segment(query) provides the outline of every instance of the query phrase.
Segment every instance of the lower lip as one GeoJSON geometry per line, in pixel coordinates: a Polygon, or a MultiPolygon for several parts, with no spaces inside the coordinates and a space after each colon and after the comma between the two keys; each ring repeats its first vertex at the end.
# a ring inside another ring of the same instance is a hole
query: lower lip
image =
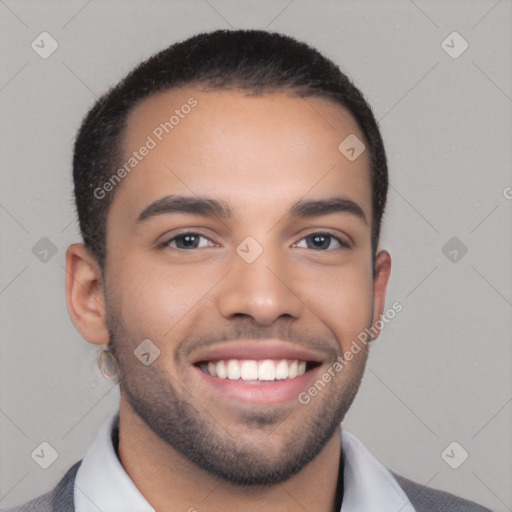
{"type": "Polygon", "coordinates": [[[316,367],[296,378],[269,382],[248,383],[238,380],[221,379],[210,375],[204,372],[196,366],[192,367],[199,373],[199,376],[208,387],[212,388],[224,397],[232,398],[239,401],[253,404],[257,403],[267,405],[287,403],[298,399],[299,394],[307,389],[315,379],[321,366],[316,367]]]}

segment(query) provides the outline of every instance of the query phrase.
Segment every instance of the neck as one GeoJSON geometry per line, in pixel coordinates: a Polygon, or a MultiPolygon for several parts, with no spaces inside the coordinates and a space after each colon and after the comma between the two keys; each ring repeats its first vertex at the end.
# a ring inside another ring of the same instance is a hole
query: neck
{"type": "Polygon", "coordinates": [[[324,512],[339,512],[336,508],[337,491],[341,449],[340,430],[339,426],[320,453],[298,473],[283,483],[269,486],[237,486],[204,470],[193,463],[154,433],[123,398],[121,398],[118,453],[123,468],[139,490],[156,511],[181,510],[193,512],[227,512],[243,510],[247,512],[254,512],[264,510],[268,512],[291,512],[300,509],[324,512]]]}

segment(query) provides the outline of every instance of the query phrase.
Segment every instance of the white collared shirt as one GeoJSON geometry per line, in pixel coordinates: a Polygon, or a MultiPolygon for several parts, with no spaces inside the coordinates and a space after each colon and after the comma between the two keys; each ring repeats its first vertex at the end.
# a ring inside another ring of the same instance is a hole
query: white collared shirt
{"type": "MultiPolygon", "coordinates": [[[[82,461],[76,476],[74,492],[75,512],[156,512],[144,497],[127,474],[118,458],[114,448],[111,435],[113,426],[118,412],[111,415],[102,426],[93,444],[82,461]]],[[[343,429],[341,438],[344,461],[342,512],[411,512],[415,512],[406,495],[387,468],[373,456],[357,437],[343,429]]]]}

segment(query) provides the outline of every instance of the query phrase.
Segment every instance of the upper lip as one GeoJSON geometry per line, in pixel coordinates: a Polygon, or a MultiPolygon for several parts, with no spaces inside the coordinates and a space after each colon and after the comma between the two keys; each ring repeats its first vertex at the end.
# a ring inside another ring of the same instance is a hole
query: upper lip
{"type": "Polygon", "coordinates": [[[321,363],[326,357],[316,351],[312,351],[284,342],[279,342],[271,340],[265,341],[248,341],[226,342],[204,351],[194,356],[192,360],[193,364],[208,361],[236,359],[241,360],[285,359],[300,360],[311,362],[321,363]]]}

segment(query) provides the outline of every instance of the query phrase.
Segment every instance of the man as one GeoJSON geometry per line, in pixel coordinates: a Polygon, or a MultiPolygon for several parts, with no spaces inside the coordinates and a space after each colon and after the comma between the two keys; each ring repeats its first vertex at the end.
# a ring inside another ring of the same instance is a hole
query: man
{"type": "Polygon", "coordinates": [[[76,138],[74,164],[75,201],[84,242],[68,248],[66,296],[72,322],[88,342],[109,347],[99,358],[103,373],[118,379],[121,391],[120,411],[109,418],[85,458],[74,465],[53,491],[13,510],[102,512],[235,511],[484,511],[483,507],[440,491],[425,488],[389,471],[357,439],[340,425],[358,390],[368,355],[370,338],[376,339],[390,309],[384,307],[391,266],[390,254],[377,250],[388,185],[386,155],[374,116],[360,92],[336,66],[312,48],[283,35],[258,31],[218,31],[199,35],[172,46],[141,64],[97,102],[85,119],[76,138]]]}

